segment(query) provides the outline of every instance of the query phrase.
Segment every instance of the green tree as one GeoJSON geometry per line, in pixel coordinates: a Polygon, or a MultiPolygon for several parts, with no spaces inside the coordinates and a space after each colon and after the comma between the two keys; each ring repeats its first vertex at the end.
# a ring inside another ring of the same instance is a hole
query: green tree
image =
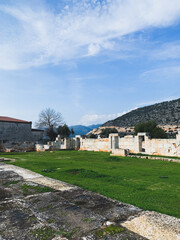
{"type": "Polygon", "coordinates": [[[52,126],[46,129],[46,135],[49,137],[50,141],[54,141],[55,140],[57,136],[57,131],[56,133],[53,127],[53,126],[52,126]]]}
{"type": "Polygon", "coordinates": [[[68,126],[65,124],[63,126],[59,126],[57,130],[58,134],[63,138],[65,138],[69,137],[72,132],[72,130],[70,130],[68,126]]]}
{"type": "Polygon", "coordinates": [[[110,133],[118,133],[117,129],[115,128],[106,128],[102,129],[102,130],[100,134],[101,138],[102,137],[108,138],[110,133]]]}
{"type": "Polygon", "coordinates": [[[71,128],[71,134],[74,135],[75,133],[73,128],[71,128]]]}
{"type": "Polygon", "coordinates": [[[90,133],[92,134],[88,135],[88,138],[92,138],[97,139],[98,135],[97,137],[97,134],[90,133]]]}
{"type": "Polygon", "coordinates": [[[144,122],[142,122],[137,124],[134,129],[134,134],[136,135],[140,132],[148,132],[150,134],[151,138],[166,138],[167,136],[164,130],[159,127],[158,127],[156,122],[152,120],[144,122]]]}

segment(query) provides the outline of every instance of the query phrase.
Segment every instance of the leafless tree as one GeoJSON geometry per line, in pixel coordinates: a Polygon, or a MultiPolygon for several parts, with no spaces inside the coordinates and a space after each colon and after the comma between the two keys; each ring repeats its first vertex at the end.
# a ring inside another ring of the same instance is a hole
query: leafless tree
{"type": "Polygon", "coordinates": [[[51,128],[56,127],[61,125],[65,122],[63,122],[63,118],[61,113],[57,112],[53,109],[49,108],[45,108],[47,109],[42,110],[39,115],[39,119],[37,123],[36,121],[36,126],[42,128],[40,127],[51,128]]]}

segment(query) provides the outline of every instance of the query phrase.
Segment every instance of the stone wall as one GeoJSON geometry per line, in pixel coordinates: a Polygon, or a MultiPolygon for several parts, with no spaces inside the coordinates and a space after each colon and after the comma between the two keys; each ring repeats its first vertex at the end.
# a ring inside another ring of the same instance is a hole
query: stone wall
{"type": "Polygon", "coordinates": [[[175,156],[180,157],[180,133],[176,135],[176,139],[151,139],[148,135],[147,133],[140,133],[136,136],[128,136],[121,138],[115,139],[116,135],[117,134],[110,134],[110,138],[109,139],[112,151],[114,150],[115,148],[117,153],[119,151],[116,149],[128,149],[130,153],[142,153],[152,155],[153,155],[175,156]],[[115,144],[119,146],[117,147],[112,147],[116,145],[115,144]]]}
{"type": "Polygon", "coordinates": [[[25,152],[34,151],[35,149],[35,144],[32,142],[21,142],[23,143],[18,142],[14,142],[8,141],[8,142],[1,144],[0,145],[0,152],[25,152]]]}
{"type": "Polygon", "coordinates": [[[109,138],[94,139],[90,138],[84,138],[86,139],[80,138],[80,150],[97,151],[109,152],[112,150],[109,147],[109,138]]]}
{"type": "Polygon", "coordinates": [[[33,141],[36,141],[34,142],[42,140],[43,138],[44,131],[43,131],[36,129],[32,129],[32,133],[31,131],[33,141]]]}
{"type": "Polygon", "coordinates": [[[55,141],[48,144],[52,146],[52,149],[56,150],[65,149],[75,149],[75,138],[61,138],[60,135],[57,136],[55,141]]]}
{"type": "Polygon", "coordinates": [[[131,136],[131,135],[123,137],[119,137],[117,133],[113,134],[110,134],[108,138],[93,139],[89,138],[80,138],[80,150],[97,151],[101,151],[108,152],[112,151],[113,154],[119,155],[123,155],[127,153],[142,153],[151,155],[155,155],[174,156],[180,157],[180,134],[176,135],[176,139],[151,139],[147,133],[140,133],[136,136],[131,136]]]}
{"type": "Polygon", "coordinates": [[[31,127],[32,123],[30,122],[12,122],[0,121],[0,143],[13,142],[17,142],[21,143],[26,142],[34,142],[42,140],[44,131],[37,129],[32,129],[31,127]]]}
{"type": "Polygon", "coordinates": [[[178,141],[175,139],[153,139],[145,141],[143,145],[145,150],[145,153],[155,155],[175,156],[180,156],[180,141],[178,141]]]}
{"type": "Polygon", "coordinates": [[[123,137],[119,137],[117,132],[109,135],[109,138],[100,138],[96,139],[90,138],[82,138],[81,136],[77,136],[74,138],[67,138],[63,139],[59,136],[57,137],[55,142],[48,143],[50,149],[58,150],[63,149],[73,149],[80,150],[95,151],[112,152],[113,155],[126,155],[130,153],[141,153],[145,154],[154,155],[175,156],[180,157],[180,133],[176,135],[176,139],[151,139],[147,133],[140,133],[136,136],[131,136],[131,135],[123,137]]]}
{"type": "Polygon", "coordinates": [[[34,138],[32,138],[31,127],[31,122],[24,123],[12,122],[0,122],[0,141],[21,141],[21,142],[26,141],[30,141],[34,138]]]}

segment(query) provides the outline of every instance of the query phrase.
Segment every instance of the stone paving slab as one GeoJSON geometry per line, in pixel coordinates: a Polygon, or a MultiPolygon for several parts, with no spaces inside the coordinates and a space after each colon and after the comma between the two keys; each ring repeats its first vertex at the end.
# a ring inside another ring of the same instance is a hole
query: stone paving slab
{"type": "Polygon", "coordinates": [[[134,218],[123,223],[122,222],[122,226],[123,226],[134,232],[138,233],[148,238],[148,239],[157,240],[163,240],[167,239],[180,240],[180,219],[163,214],[158,213],[153,211],[144,211],[138,216],[134,218]]]}
{"type": "Polygon", "coordinates": [[[32,181],[36,183],[46,185],[44,186],[49,186],[57,190],[59,190],[63,191],[77,188],[77,187],[60,181],[46,177],[43,176],[39,174],[26,169],[21,168],[13,165],[0,165],[0,170],[11,171],[12,171],[22,177],[26,181],[32,181]]]}
{"type": "Polygon", "coordinates": [[[66,183],[48,178],[34,172],[11,165],[1,164],[0,167],[0,240],[36,240],[63,240],[67,239],[82,240],[142,240],[146,239],[161,240],[178,240],[180,223],[178,219],[162,214],[152,212],[144,211],[134,206],[120,202],[66,183]],[[163,238],[159,238],[162,234],[163,238]]]}

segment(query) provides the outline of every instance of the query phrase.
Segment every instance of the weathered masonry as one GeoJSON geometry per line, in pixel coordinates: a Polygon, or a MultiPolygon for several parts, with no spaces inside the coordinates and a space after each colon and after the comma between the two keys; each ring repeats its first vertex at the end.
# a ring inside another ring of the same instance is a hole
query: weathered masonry
{"type": "Polygon", "coordinates": [[[140,133],[136,136],[128,135],[124,137],[119,137],[117,132],[109,135],[109,138],[92,139],[84,138],[86,139],[80,138],[80,150],[98,151],[111,152],[115,155],[126,155],[129,153],[143,153],[153,155],[177,156],[180,156],[180,133],[176,135],[176,139],[151,139],[148,133],[140,133]]]}
{"type": "Polygon", "coordinates": [[[8,141],[15,142],[25,142],[30,141],[28,142],[37,141],[41,139],[42,139],[43,133],[43,131],[41,130],[36,130],[32,129],[32,122],[22,120],[8,117],[0,116],[0,142],[3,143],[10,142],[8,141]]]}
{"type": "Polygon", "coordinates": [[[122,155],[128,153],[143,153],[151,155],[175,156],[180,157],[180,132],[176,135],[176,139],[151,139],[148,134],[149,133],[140,133],[136,136],[131,136],[131,135],[123,137],[123,138],[118,137],[118,134],[110,134],[109,138],[110,150],[111,148],[113,154],[116,155],[122,155]]]}
{"type": "Polygon", "coordinates": [[[37,150],[60,149],[75,149],[80,150],[95,151],[112,152],[113,155],[126,155],[130,153],[143,153],[152,155],[156,155],[173,156],[180,157],[180,131],[174,139],[151,139],[147,133],[140,133],[136,136],[129,135],[124,137],[119,137],[118,133],[110,134],[108,138],[100,138],[96,139],[88,138],[84,138],[78,135],[74,138],[61,139],[60,135],[57,137],[55,142],[51,142],[47,145],[44,146],[40,145],[37,146],[37,150]]]}

